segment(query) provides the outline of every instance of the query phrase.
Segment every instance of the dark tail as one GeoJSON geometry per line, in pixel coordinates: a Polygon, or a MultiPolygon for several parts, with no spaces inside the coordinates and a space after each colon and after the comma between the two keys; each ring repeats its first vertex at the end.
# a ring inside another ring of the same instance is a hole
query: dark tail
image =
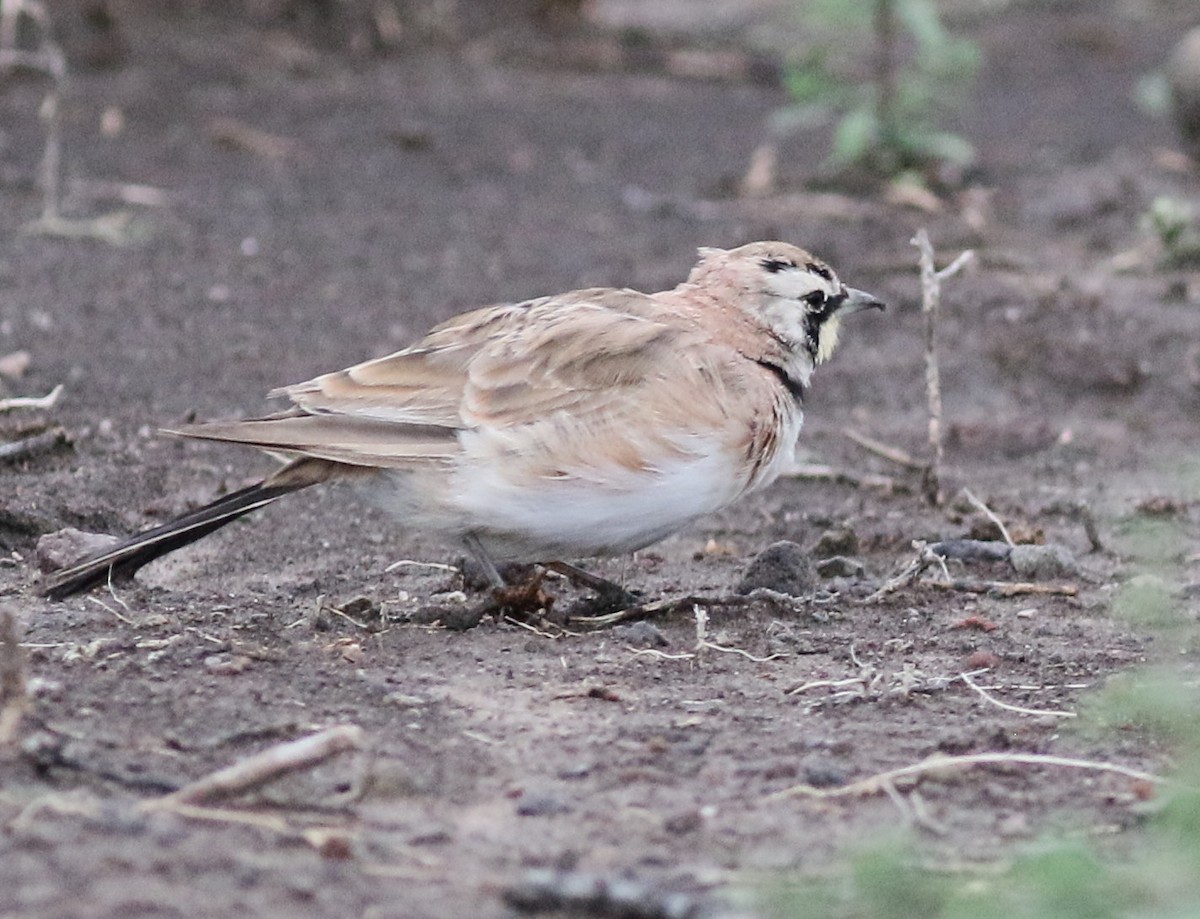
{"type": "Polygon", "coordinates": [[[112,547],[56,573],[43,587],[43,593],[51,599],[61,599],[115,579],[129,577],[146,564],[202,538],[237,519],[290,493],[324,480],[333,464],[318,460],[298,460],[263,482],[229,494],[197,510],[121,541],[112,547]]]}

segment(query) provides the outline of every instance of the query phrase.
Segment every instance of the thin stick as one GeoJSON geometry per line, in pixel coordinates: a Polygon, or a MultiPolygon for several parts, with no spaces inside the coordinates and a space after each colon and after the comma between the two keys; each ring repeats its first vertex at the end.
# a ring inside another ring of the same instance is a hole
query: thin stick
{"type": "Polygon", "coordinates": [[[1005,542],[1011,547],[1015,545],[1006,527],[999,517],[985,504],[968,489],[964,489],[963,492],[968,501],[988,517],[991,522],[995,524],[1005,542]]]}
{"type": "Polygon", "coordinates": [[[914,469],[923,469],[925,464],[915,459],[904,450],[885,444],[866,435],[845,427],[841,432],[844,436],[865,449],[891,462],[904,467],[914,469]]]}
{"type": "Polygon", "coordinates": [[[401,559],[387,565],[384,570],[387,574],[402,567],[416,567],[455,573],[459,573],[460,569],[456,566],[438,563],[418,561],[409,559],[401,559]]]}
{"type": "Polygon", "coordinates": [[[877,488],[887,492],[896,491],[897,483],[892,477],[881,475],[855,473],[825,465],[804,464],[793,466],[784,473],[785,477],[809,480],[834,482],[858,487],[877,488]]]}
{"type": "Polygon", "coordinates": [[[17,409],[42,409],[54,407],[63,391],[63,385],[58,383],[47,395],[40,397],[17,397],[0,400],[0,412],[17,409]]]}
{"type": "Polygon", "coordinates": [[[766,796],[767,801],[795,797],[807,797],[823,799],[877,794],[883,790],[885,784],[900,779],[920,776],[927,773],[990,764],[1017,764],[1053,766],[1107,772],[1155,784],[1175,784],[1173,779],[1107,762],[1084,760],[1045,754],[1011,753],[992,752],[957,756],[934,756],[920,762],[880,773],[847,785],[835,788],[820,788],[805,784],[798,784],[766,796]]]}
{"type": "Polygon", "coordinates": [[[202,804],[210,800],[226,798],[253,790],[287,774],[316,765],[342,752],[362,749],[364,742],[364,731],[356,725],[338,725],[301,739],[279,744],[193,782],[150,804],[165,806],[202,804]]]}
{"type": "Polygon", "coordinates": [[[931,456],[924,483],[925,498],[933,505],[941,505],[943,498],[941,487],[941,471],[944,451],[942,433],[942,402],[936,340],[937,315],[941,298],[941,283],[959,272],[975,256],[971,250],[964,251],[949,265],[940,271],[936,269],[933,248],[926,229],[920,228],[911,242],[918,249],[922,294],[922,312],[924,319],[924,341],[926,365],[926,393],[929,417],[928,432],[931,456]]]}
{"type": "Polygon", "coordinates": [[[939,561],[939,557],[929,549],[928,544],[921,540],[913,540],[913,547],[917,552],[917,557],[899,573],[891,578],[869,596],[862,603],[873,603],[897,591],[908,587],[917,582],[926,569],[939,561]]]}
{"type": "Polygon", "coordinates": [[[10,608],[0,608],[0,747],[6,745],[15,735],[27,703],[25,667],[25,656],[20,643],[16,614],[10,608]]]}
{"type": "Polygon", "coordinates": [[[969,673],[960,673],[959,678],[986,701],[1002,709],[1019,713],[1038,716],[1049,716],[1067,718],[1074,718],[1078,715],[1073,712],[1062,710],[1031,709],[1007,703],[993,696],[985,689],[973,680],[969,673]]]}
{"type": "Polygon", "coordinates": [[[18,440],[0,444],[0,462],[15,462],[53,449],[69,441],[65,429],[57,426],[51,429],[29,437],[18,440]]]}

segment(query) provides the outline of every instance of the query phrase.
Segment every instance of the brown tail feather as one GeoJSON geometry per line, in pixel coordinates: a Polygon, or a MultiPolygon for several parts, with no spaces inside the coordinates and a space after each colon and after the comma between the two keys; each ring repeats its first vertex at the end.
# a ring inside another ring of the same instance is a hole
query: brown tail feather
{"type": "Polygon", "coordinates": [[[130,576],[147,563],[198,540],[231,522],[288,494],[328,479],[337,464],[305,458],[294,462],[267,480],[224,496],[201,508],[124,540],[114,546],[58,572],[43,586],[43,593],[52,599],[60,599],[85,591],[110,579],[130,576]]]}

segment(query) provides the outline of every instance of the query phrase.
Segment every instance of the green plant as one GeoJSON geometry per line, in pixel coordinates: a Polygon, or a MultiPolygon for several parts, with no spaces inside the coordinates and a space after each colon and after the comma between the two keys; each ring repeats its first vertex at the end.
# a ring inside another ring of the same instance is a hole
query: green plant
{"type": "Polygon", "coordinates": [[[1143,229],[1156,239],[1162,251],[1160,262],[1165,268],[1186,268],[1200,266],[1200,233],[1192,207],[1187,202],[1167,196],[1160,196],[1154,200],[1142,219],[1143,229]]]}
{"type": "Polygon", "coordinates": [[[950,35],[932,0],[807,0],[798,9],[814,42],[788,65],[784,79],[793,103],[777,112],[772,126],[779,133],[790,133],[798,129],[836,120],[829,160],[832,166],[864,165],[888,176],[943,160],[964,166],[974,158],[974,150],[964,138],[939,128],[944,118],[962,103],[978,68],[980,54],[976,43],[950,35]],[[871,75],[865,76],[861,64],[864,60],[875,63],[871,75]]]}

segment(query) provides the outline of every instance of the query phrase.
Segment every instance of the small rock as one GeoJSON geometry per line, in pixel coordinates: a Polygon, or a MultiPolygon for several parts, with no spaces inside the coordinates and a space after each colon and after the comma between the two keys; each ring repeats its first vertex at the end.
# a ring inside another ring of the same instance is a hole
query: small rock
{"type": "Polygon", "coordinates": [[[35,557],[40,571],[44,573],[55,571],[68,567],[81,559],[109,548],[117,543],[118,539],[111,535],[86,532],[72,527],[68,527],[39,537],[35,550],[35,557]]]}
{"type": "Polygon", "coordinates": [[[859,579],[864,575],[865,571],[863,564],[858,560],[839,555],[820,560],[816,566],[817,574],[826,579],[838,577],[859,579]]]}
{"type": "Polygon", "coordinates": [[[522,796],[516,807],[517,816],[545,816],[569,812],[571,811],[571,807],[560,799],[550,794],[538,793],[533,793],[522,796]]]}
{"type": "Polygon", "coordinates": [[[848,775],[846,770],[830,763],[817,763],[804,766],[804,779],[807,784],[817,788],[830,788],[843,786],[848,782],[848,775]]]}
{"type": "Polygon", "coordinates": [[[241,655],[231,655],[227,653],[218,653],[206,657],[203,663],[205,670],[214,675],[227,676],[237,675],[243,672],[251,666],[252,660],[248,657],[241,655]]]}
{"type": "Polygon", "coordinates": [[[663,825],[665,831],[675,835],[682,835],[694,832],[702,827],[704,820],[699,810],[690,810],[666,818],[663,825]]]}
{"type": "Polygon", "coordinates": [[[1026,578],[1035,579],[1075,576],[1078,572],[1078,565],[1072,553],[1064,546],[1056,544],[1044,545],[1017,545],[1012,548],[1009,558],[1010,563],[1017,574],[1026,578]]]}
{"type": "Polygon", "coordinates": [[[829,558],[835,556],[852,556],[857,554],[859,550],[859,541],[855,532],[848,527],[840,527],[825,531],[818,539],[812,551],[813,555],[818,558],[829,558]]]}
{"type": "Polygon", "coordinates": [[[660,629],[655,624],[642,620],[627,625],[619,626],[612,628],[613,638],[635,648],[641,649],[648,648],[660,648],[669,646],[670,642],[660,629]]]}
{"type": "Polygon", "coordinates": [[[811,592],[817,582],[810,558],[798,544],[788,541],[779,541],[768,547],[751,561],[736,588],[737,593],[744,595],[760,588],[765,588],[793,596],[803,596],[811,592]]]}

